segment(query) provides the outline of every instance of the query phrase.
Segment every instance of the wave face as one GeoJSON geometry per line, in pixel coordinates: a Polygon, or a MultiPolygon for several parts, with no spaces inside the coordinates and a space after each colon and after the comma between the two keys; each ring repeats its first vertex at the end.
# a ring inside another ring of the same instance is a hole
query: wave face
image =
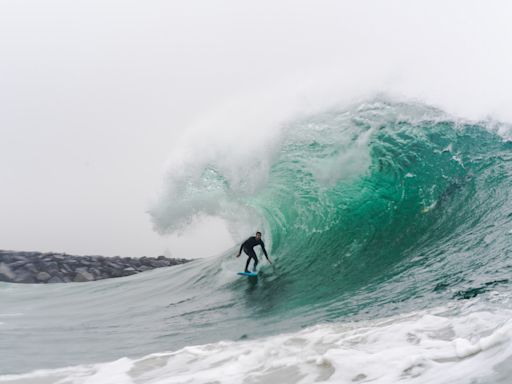
{"type": "Polygon", "coordinates": [[[218,214],[230,221],[244,211],[243,219],[266,229],[267,238],[271,238],[272,253],[277,261],[277,276],[267,288],[279,292],[279,308],[299,308],[320,303],[323,311],[328,307],[335,317],[357,312],[381,302],[402,301],[429,294],[435,289],[435,298],[449,287],[474,284],[475,276],[484,281],[494,281],[510,245],[507,229],[510,224],[510,143],[497,133],[506,128],[488,123],[468,123],[454,119],[433,108],[416,104],[373,102],[343,111],[330,111],[291,123],[285,128],[272,154],[259,162],[249,159],[245,168],[238,163],[228,166],[225,158],[206,161],[195,178],[173,179],[172,207],[155,214],[155,222],[165,230],[169,219],[173,225],[189,222],[197,213],[218,214]],[[255,178],[260,184],[254,187],[252,179],[253,169],[255,178]]]}
{"type": "Polygon", "coordinates": [[[162,232],[180,229],[200,214],[217,215],[231,222],[234,229],[248,235],[256,228],[262,228],[275,266],[266,265],[262,259],[258,281],[239,279],[235,274],[246,260],[235,259],[236,247],[220,255],[179,266],[115,280],[55,286],[1,286],[11,294],[1,302],[6,316],[1,318],[9,353],[1,371],[11,373],[104,361],[126,356],[130,357],[223,340],[243,340],[293,331],[319,323],[376,319],[441,306],[463,299],[484,298],[493,293],[510,289],[509,277],[512,265],[508,260],[512,247],[512,206],[510,195],[512,176],[512,144],[506,139],[507,127],[492,122],[474,123],[461,121],[425,105],[375,101],[344,110],[333,110],[289,123],[268,147],[264,159],[248,155],[234,160],[215,151],[188,163],[180,164],[180,171],[170,175],[170,185],[164,199],[151,211],[156,225],[162,232]],[[39,347],[58,339],[66,353],[49,349],[42,355],[39,347]],[[24,344],[16,343],[16,335],[30,332],[24,344]],[[27,356],[21,364],[15,356],[27,356]]]}

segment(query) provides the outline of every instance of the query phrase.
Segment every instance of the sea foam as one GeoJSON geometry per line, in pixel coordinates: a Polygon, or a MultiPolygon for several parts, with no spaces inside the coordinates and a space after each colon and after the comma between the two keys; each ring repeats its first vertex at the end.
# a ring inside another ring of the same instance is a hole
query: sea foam
{"type": "Polygon", "coordinates": [[[512,311],[483,306],[476,300],[469,304],[436,308],[428,311],[414,312],[377,320],[346,323],[321,324],[293,333],[253,340],[234,342],[223,341],[206,345],[188,346],[177,351],[151,354],[138,359],[121,358],[113,362],[53,370],[42,370],[27,374],[0,376],[0,382],[13,384],[30,383],[114,384],[148,384],[265,383],[367,383],[385,384],[402,383],[505,383],[510,371],[506,363],[512,356],[512,311]]]}

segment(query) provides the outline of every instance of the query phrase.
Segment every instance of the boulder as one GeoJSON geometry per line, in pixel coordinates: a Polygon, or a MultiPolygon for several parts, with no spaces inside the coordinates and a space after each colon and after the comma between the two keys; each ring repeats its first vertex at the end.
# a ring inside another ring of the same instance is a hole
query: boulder
{"type": "Polygon", "coordinates": [[[39,271],[33,263],[27,263],[26,265],[25,263],[24,269],[32,273],[33,274],[37,274],[39,271]]]}
{"type": "Polygon", "coordinates": [[[19,267],[23,266],[29,262],[26,260],[19,260],[21,261],[16,261],[8,264],[11,269],[15,269],[19,267]]]}
{"type": "Polygon", "coordinates": [[[114,262],[109,262],[111,261],[107,262],[106,261],[106,265],[111,268],[114,269],[120,269],[123,267],[119,264],[114,262]]]}
{"type": "Polygon", "coordinates": [[[24,273],[18,274],[15,277],[13,281],[13,282],[18,283],[35,283],[37,282],[33,274],[25,272],[24,273]]]}
{"type": "Polygon", "coordinates": [[[120,277],[124,276],[122,269],[118,268],[116,269],[110,269],[108,273],[109,277],[120,277]]]}
{"type": "Polygon", "coordinates": [[[152,259],[154,260],[150,260],[148,264],[152,267],[155,268],[161,267],[165,265],[161,265],[161,261],[159,261],[152,259]]]}
{"type": "Polygon", "coordinates": [[[94,280],[94,276],[90,273],[86,271],[81,271],[77,272],[73,280],[75,282],[85,282],[92,281],[94,280]]]}
{"type": "Polygon", "coordinates": [[[41,282],[45,282],[51,279],[52,277],[49,273],[42,271],[43,272],[39,272],[36,276],[36,280],[41,282]]]}
{"type": "Polygon", "coordinates": [[[54,261],[51,261],[47,263],[45,267],[48,270],[58,270],[58,263],[54,261]]]}
{"type": "Polygon", "coordinates": [[[135,269],[131,267],[126,267],[128,268],[124,268],[123,271],[124,275],[130,275],[135,274],[137,273],[137,269],[136,271],[135,269]]]}
{"type": "Polygon", "coordinates": [[[13,281],[15,277],[15,276],[8,264],[2,263],[0,263],[0,281],[8,281],[6,282],[13,281]]]}
{"type": "Polygon", "coordinates": [[[134,267],[139,267],[141,264],[139,260],[137,259],[133,259],[131,263],[129,264],[134,267]]]}
{"type": "Polygon", "coordinates": [[[72,270],[67,264],[63,263],[61,263],[59,269],[61,272],[62,273],[66,273],[64,274],[72,272],[72,270]]]}

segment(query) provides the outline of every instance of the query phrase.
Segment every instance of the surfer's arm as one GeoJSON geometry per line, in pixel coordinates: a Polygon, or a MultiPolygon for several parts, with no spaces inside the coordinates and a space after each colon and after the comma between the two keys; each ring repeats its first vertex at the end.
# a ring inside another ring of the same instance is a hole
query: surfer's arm
{"type": "Polygon", "coordinates": [[[244,241],[241,245],[238,253],[236,257],[239,257],[241,254],[243,248],[247,241],[248,240],[244,241]]]}
{"type": "Polygon", "coordinates": [[[265,256],[267,260],[271,265],[272,263],[269,258],[263,242],[262,240],[260,243],[260,245],[265,256]]]}

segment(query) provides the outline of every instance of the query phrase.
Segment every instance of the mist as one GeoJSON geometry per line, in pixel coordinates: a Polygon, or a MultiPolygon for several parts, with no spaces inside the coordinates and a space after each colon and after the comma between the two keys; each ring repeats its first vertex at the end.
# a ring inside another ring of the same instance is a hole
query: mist
{"type": "Polygon", "coordinates": [[[221,251],[239,241],[219,218],[198,219],[189,227],[178,227],[175,233],[155,228],[148,212],[169,188],[169,181],[198,153],[215,156],[219,153],[231,153],[234,161],[248,155],[259,157],[278,139],[281,127],[289,120],[335,106],[345,106],[380,95],[424,102],[466,119],[487,119],[512,122],[510,96],[512,89],[512,28],[509,21],[512,7],[507,1],[437,1],[288,1],[274,2],[200,1],[196,2],[148,1],[6,1],[0,2],[0,208],[0,248],[5,249],[130,256],[166,254],[176,257],[205,257],[221,251]]]}

